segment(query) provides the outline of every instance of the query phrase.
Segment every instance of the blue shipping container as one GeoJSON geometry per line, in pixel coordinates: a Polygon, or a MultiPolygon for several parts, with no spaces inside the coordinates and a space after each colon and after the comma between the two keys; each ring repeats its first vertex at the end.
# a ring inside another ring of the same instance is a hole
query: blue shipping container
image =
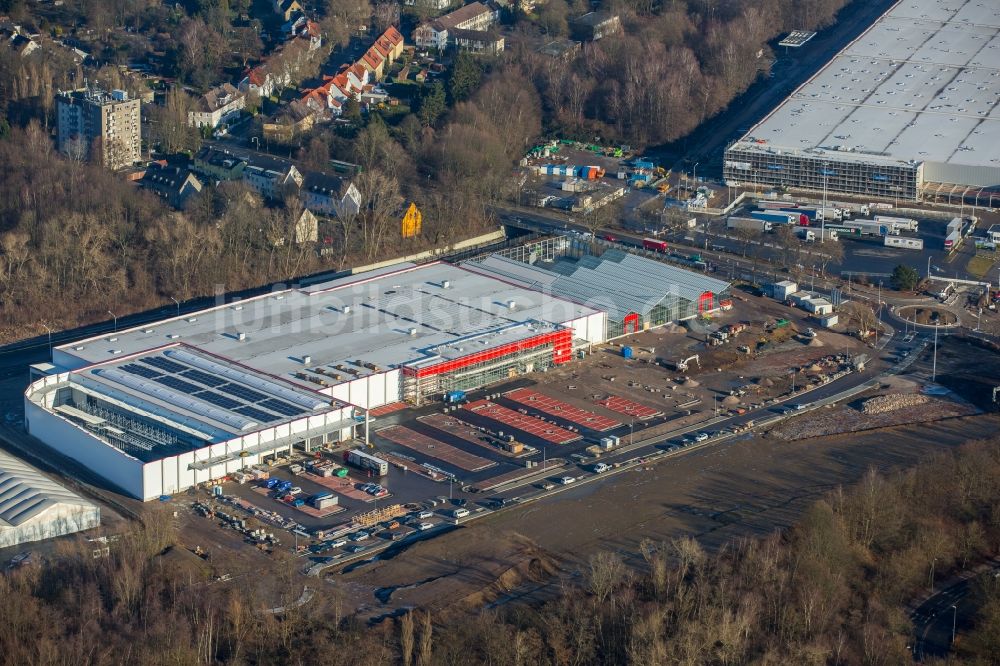
{"type": "Polygon", "coordinates": [[[622,349],[622,356],[627,359],[633,358],[633,348],[629,346],[623,346],[622,349]]]}

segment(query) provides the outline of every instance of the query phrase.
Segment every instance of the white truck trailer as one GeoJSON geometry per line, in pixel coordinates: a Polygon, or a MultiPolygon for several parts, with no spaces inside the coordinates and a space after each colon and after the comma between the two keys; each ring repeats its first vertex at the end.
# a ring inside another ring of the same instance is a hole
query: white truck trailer
{"type": "Polygon", "coordinates": [[[924,246],[923,239],[906,237],[888,235],[884,237],[884,246],[889,247],[918,250],[922,250],[924,246]]]}
{"type": "Polygon", "coordinates": [[[875,215],[873,218],[876,222],[889,225],[890,227],[899,231],[913,232],[914,233],[918,231],[919,224],[918,221],[910,218],[895,217],[879,215],[875,215]]]}
{"type": "Polygon", "coordinates": [[[744,229],[764,233],[772,231],[773,227],[773,222],[767,220],[763,220],[755,218],[732,216],[727,219],[727,229],[744,229]]]}

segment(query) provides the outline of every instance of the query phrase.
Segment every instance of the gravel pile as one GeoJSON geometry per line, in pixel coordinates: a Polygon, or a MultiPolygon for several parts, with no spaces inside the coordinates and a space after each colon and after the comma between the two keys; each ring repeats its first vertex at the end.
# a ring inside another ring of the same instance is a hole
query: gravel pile
{"type": "Polygon", "coordinates": [[[884,414],[900,409],[925,404],[929,401],[926,396],[919,394],[891,394],[887,395],[876,396],[863,402],[861,408],[862,413],[867,415],[884,414]]]}

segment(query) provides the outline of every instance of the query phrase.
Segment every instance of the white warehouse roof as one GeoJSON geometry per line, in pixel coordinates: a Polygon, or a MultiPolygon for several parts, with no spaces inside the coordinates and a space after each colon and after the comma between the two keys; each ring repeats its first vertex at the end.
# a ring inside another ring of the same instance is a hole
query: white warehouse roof
{"type": "Polygon", "coordinates": [[[36,469],[19,459],[0,450],[0,548],[16,545],[20,543],[45,539],[72,533],[98,526],[100,522],[100,508],[53,481],[36,469]]]}
{"type": "Polygon", "coordinates": [[[988,0],[902,0],[742,138],[737,145],[767,151],[819,153],[832,160],[860,160],[889,164],[909,161],[973,167],[1000,168],[1000,3],[988,0]]]}
{"type": "Polygon", "coordinates": [[[558,329],[562,324],[597,312],[591,308],[443,262],[425,265],[401,264],[300,289],[291,289],[212,308],[205,311],[55,348],[53,362],[64,370],[128,360],[130,356],[162,351],[168,358],[178,353],[168,347],[215,358],[219,361],[316,390],[306,373],[334,384],[402,365],[422,364],[433,358],[448,359],[472,352],[463,343],[476,344],[476,350],[498,346],[558,329]],[[318,367],[324,371],[322,375],[311,372],[318,367]]]}

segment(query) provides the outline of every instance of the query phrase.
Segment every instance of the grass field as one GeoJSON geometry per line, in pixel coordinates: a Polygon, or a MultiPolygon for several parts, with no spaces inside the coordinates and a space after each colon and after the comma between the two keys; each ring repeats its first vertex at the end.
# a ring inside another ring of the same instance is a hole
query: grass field
{"type": "Polygon", "coordinates": [[[996,253],[980,252],[969,261],[966,268],[969,273],[977,277],[981,278],[985,276],[997,259],[996,253]]]}

